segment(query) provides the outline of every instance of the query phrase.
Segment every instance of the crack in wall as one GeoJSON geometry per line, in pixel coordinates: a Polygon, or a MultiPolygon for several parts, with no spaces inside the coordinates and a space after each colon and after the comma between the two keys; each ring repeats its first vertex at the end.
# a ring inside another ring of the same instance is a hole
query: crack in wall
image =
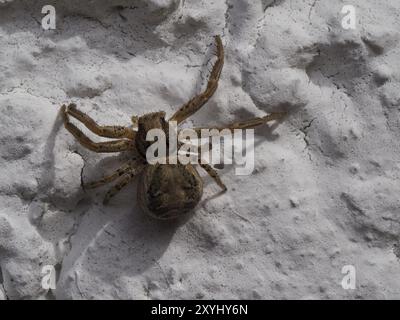
{"type": "Polygon", "coordinates": [[[314,0],[314,1],[311,5],[308,16],[309,23],[312,24],[311,20],[311,16],[312,12],[315,7],[317,2],[318,2],[318,0],[314,0]]]}
{"type": "Polygon", "coordinates": [[[76,150],[72,151],[71,152],[78,155],[79,155],[82,160],[83,164],[82,169],[81,167],[80,178],[80,182],[81,182],[80,184],[82,189],[84,190],[83,173],[86,166],[86,162],[84,158],[80,152],[76,150]]]}
{"type": "Polygon", "coordinates": [[[226,9],[225,12],[224,16],[225,18],[225,24],[223,28],[222,37],[224,37],[226,36],[226,32],[227,30],[229,34],[230,13],[230,11],[233,7],[229,0],[225,0],[226,9]]]}
{"type": "Polygon", "coordinates": [[[259,38],[261,37],[261,29],[264,27],[265,21],[267,14],[268,9],[275,6],[279,5],[285,1],[283,0],[273,0],[272,2],[268,3],[265,4],[263,0],[262,6],[263,4],[263,12],[262,17],[258,19],[255,29],[256,29],[257,35],[256,39],[253,45],[253,47],[255,47],[259,38]]]}
{"type": "Polygon", "coordinates": [[[263,10],[264,14],[266,13],[267,9],[281,3],[282,2],[284,1],[279,1],[281,2],[277,3],[279,0],[273,0],[271,3],[267,4],[264,5],[263,10]]]}
{"type": "Polygon", "coordinates": [[[304,150],[307,150],[308,158],[309,156],[310,161],[312,161],[312,157],[310,152],[309,149],[310,145],[311,145],[309,140],[308,137],[308,131],[310,128],[312,124],[317,118],[316,117],[312,119],[306,124],[306,125],[301,128],[298,130],[302,132],[304,136],[303,137],[304,143],[305,141],[305,146],[304,150]]]}

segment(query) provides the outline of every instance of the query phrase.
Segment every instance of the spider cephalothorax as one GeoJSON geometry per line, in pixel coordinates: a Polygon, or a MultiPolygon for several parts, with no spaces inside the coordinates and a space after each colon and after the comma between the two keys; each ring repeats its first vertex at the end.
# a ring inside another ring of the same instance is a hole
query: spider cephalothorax
{"type": "MultiPolygon", "coordinates": [[[[95,182],[85,184],[84,188],[93,188],[101,186],[118,179],[115,186],[108,191],[104,199],[105,204],[126,185],[137,176],[139,176],[138,195],[139,204],[145,212],[158,219],[170,219],[178,217],[185,213],[194,209],[201,199],[203,191],[203,182],[193,164],[150,164],[146,158],[146,151],[151,144],[146,138],[148,132],[152,129],[162,129],[168,136],[168,124],[170,120],[179,124],[199,110],[210,98],[216,92],[224,61],[224,52],[221,38],[216,35],[217,60],[214,65],[205,91],[193,98],[183,106],[167,121],[165,112],[159,112],[149,113],[139,117],[133,116],[132,120],[137,126],[136,130],[128,127],[118,126],[100,126],[87,115],[77,109],[75,104],[63,105],[62,110],[65,127],[83,146],[95,152],[103,153],[128,151],[132,153],[131,159],[115,172],[95,182]],[[70,120],[70,116],[80,121],[90,130],[100,136],[115,139],[107,142],[93,142],[79,129],[70,120]]],[[[228,130],[253,128],[257,126],[282,117],[284,113],[274,113],[265,116],[210,129],[228,130]]],[[[210,164],[199,161],[199,165],[207,172],[224,191],[228,190],[215,170],[210,164]]],[[[194,129],[199,131],[199,127],[194,129]]]]}
{"type": "Polygon", "coordinates": [[[165,118],[166,114],[165,112],[155,112],[153,113],[149,113],[143,116],[138,119],[138,130],[136,134],[136,138],[135,140],[137,149],[142,156],[146,158],[146,151],[148,147],[153,143],[146,140],[147,135],[150,130],[157,129],[163,130],[168,135],[168,123],[165,118]]]}

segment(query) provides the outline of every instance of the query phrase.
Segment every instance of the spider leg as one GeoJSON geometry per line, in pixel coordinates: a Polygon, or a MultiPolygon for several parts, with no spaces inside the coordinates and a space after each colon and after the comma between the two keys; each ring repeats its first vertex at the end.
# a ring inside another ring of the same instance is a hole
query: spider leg
{"type": "Polygon", "coordinates": [[[99,153],[120,152],[134,149],[134,143],[130,140],[119,140],[103,142],[98,143],[94,142],[90,139],[80,130],[73,124],[69,121],[69,117],[64,104],[61,110],[63,118],[65,128],[79,141],[81,145],[87,148],[92,151],[99,153]]]}
{"type": "Polygon", "coordinates": [[[281,112],[277,113],[272,113],[263,117],[258,117],[254,118],[244,121],[232,123],[224,126],[216,127],[208,127],[194,128],[195,131],[199,134],[201,134],[201,129],[206,129],[210,130],[215,129],[219,131],[226,129],[230,130],[231,132],[235,129],[247,129],[254,128],[261,125],[265,124],[268,122],[275,120],[280,120],[287,114],[284,112],[281,112]]]}
{"type": "Polygon", "coordinates": [[[217,49],[217,60],[212,69],[206,90],[200,94],[194,97],[188,102],[184,105],[171,117],[169,121],[177,121],[178,124],[185,120],[199,110],[212,96],[215,92],[217,88],[219,79],[221,74],[224,62],[224,51],[222,42],[221,37],[217,36],[215,37],[217,49]]]}
{"type": "Polygon", "coordinates": [[[217,171],[208,164],[201,163],[201,160],[199,160],[199,163],[202,168],[206,171],[221,188],[223,193],[227,191],[227,187],[226,186],[222,181],[217,172],[217,171]]]}
{"type": "Polygon", "coordinates": [[[78,110],[75,104],[70,104],[66,109],[66,113],[80,121],[90,130],[94,133],[100,136],[110,138],[123,138],[134,139],[136,133],[130,128],[122,126],[101,126],[96,123],[93,119],[86,114],[78,110]]]}
{"type": "Polygon", "coordinates": [[[108,204],[109,200],[113,197],[123,188],[130,182],[141,172],[144,167],[144,165],[141,166],[133,169],[125,173],[122,177],[120,181],[107,192],[103,201],[104,205],[108,204]]]}
{"type": "Polygon", "coordinates": [[[99,180],[84,184],[83,188],[86,189],[91,189],[99,187],[111,182],[127,173],[128,172],[134,170],[135,168],[138,164],[135,160],[131,160],[125,164],[111,174],[105,176],[99,180]]]}

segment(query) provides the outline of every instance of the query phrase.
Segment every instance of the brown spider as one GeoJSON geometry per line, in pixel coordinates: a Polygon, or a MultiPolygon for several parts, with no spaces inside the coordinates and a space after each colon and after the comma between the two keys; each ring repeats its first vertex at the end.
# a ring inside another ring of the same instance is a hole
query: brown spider
{"type": "MultiPolygon", "coordinates": [[[[169,219],[176,218],[195,208],[202,196],[203,190],[203,182],[194,166],[190,164],[149,164],[146,159],[146,151],[151,143],[146,140],[146,135],[149,130],[156,128],[161,129],[166,133],[168,132],[168,123],[165,117],[165,112],[148,113],[140,117],[132,117],[132,121],[137,127],[137,131],[129,127],[117,126],[100,126],[87,115],[77,109],[75,104],[70,104],[67,108],[64,104],[61,109],[65,127],[83,146],[95,152],[102,153],[129,151],[133,152],[132,159],[116,171],[98,181],[86,184],[83,188],[95,188],[106,184],[112,181],[120,179],[106,194],[104,200],[104,205],[134,178],[139,175],[140,180],[138,186],[138,200],[143,211],[158,219],[169,219]],[[80,121],[90,130],[97,135],[118,140],[96,143],[91,140],[69,120],[69,115],[80,121]]],[[[179,109],[168,121],[175,121],[179,124],[197,112],[210,98],[216,92],[224,61],[224,51],[221,38],[216,35],[217,60],[212,69],[206,90],[193,98],[179,109]]],[[[214,129],[221,130],[225,128],[231,130],[253,128],[273,120],[280,119],[285,113],[274,113],[261,117],[254,118],[247,121],[234,123],[214,129]]],[[[208,173],[223,190],[227,190],[214,168],[199,161],[199,165],[208,173]]]]}

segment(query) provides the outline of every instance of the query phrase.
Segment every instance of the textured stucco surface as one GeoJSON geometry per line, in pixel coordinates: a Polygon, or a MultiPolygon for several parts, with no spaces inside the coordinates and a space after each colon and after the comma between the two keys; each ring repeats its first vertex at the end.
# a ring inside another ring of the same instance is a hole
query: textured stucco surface
{"type": "Polygon", "coordinates": [[[400,263],[398,259],[400,227],[400,133],[399,118],[400,96],[400,1],[340,0],[248,0],[50,1],[2,1],[0,10],[0,298],[119,299],[243,298],[247,299],[310,298],[400,298],[400,263]],[[60,104],[74,102],[100,123],[129,125],[131,116],[164,109],[170,115],[204,86],[214,34],[221,34],[225,46],[226,60],[218,91],[208,104],[187,122],[187,126],[230,122],[284,109],[290,113],[282,124],[256,129],[255,170],[251,176],[236,176],[231,165],[219,172],[229,189],[225,195],[213,197],[220,189],[202,172],[205,182],[204,197],[194,214],[179,222],[158,222],[144,215],[136,204],[136,183],[129,186],[107,206],[101,205],[105,189],[83,193],[80,182],[95,179],[119,165],[121,159],[108,155],[98,155],[82,148],[61,125],[58,113],[60,104]],[[49,32],[41,28],[41,9],[44,4],[53,4],[57,11],[57,29],[49,32]],[[57,272],[57,289],[47,293],[41,286],[43,265],[54,265],[57,272]],[[341,25],[343,4],[352,4],[356,8],[357,24],[355,30],[344,30],[341,25]],[[357,273],[356,290],[344,290],[341,285],[344,265],[354,265],[357,273]]]}

